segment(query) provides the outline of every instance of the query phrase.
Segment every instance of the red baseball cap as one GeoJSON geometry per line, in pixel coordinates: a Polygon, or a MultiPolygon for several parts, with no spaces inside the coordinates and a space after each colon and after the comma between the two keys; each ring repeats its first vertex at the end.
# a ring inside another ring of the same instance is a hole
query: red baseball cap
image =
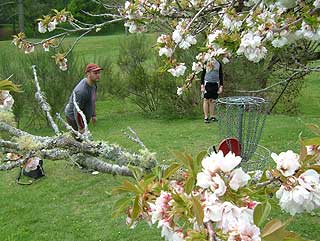
{"type": "Polygon", "coordinates": [[[103,70],[103,68],[102,68],[96,64],[91,63],[86,66],[86,71],[84,72],[88,73],[86,72],[96,71],[103,70]]]}

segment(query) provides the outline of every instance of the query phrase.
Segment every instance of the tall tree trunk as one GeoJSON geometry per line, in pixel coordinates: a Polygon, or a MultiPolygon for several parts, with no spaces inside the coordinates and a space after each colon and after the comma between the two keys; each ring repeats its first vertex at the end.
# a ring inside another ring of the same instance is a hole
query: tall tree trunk
{"type": "Polygon", "coordinates": [[[19,22],[19,31],[21,32],[25,32],[24,21],[24,11],[23,0],[18,0],[17,3],[18,10],[19,22]]]}

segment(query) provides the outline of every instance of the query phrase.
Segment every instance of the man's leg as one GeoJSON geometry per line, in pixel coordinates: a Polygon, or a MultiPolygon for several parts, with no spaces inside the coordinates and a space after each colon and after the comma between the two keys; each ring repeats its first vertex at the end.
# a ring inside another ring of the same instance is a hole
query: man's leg
{"type": "Polygon", "coordinates": [[[204,98],[203,101],[203,105],[204,119],[207,124],[209,122],[208,118],[209,110],[209,100],[204,98]]]}
{"type": "Polygon", "coordinates": [[[209,106],[210,118],[215,117],[215,100],[213,99],[209,99],[209,106]]]}

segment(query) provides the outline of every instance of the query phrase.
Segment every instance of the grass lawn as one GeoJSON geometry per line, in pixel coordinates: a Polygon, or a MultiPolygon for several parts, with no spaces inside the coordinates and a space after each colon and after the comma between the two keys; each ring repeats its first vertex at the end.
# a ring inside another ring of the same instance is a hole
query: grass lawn
{"type": "MultiPolygon", "coordinates": [[[[155,227],[149,228],[148,224],[142,223],[134,229],[127,229],[124,216],[115,219],[111,218],[112,206],[119,197],[110,195],[112,188],[121,183],[124,178],[107,174],[94,175],[84,172],[73,166],[66,160],[59,161],[45,161],[44,166],[47,176],[43,179],[30,186],[22,186],[15,184],[15,178],[18,173],[18,169],[0,173],[0,240],[9,241],[36,241],[40,240],[91,241],[97,240],[110,241],[161,241],[160,232],[155,227]]],[[[202,116],[195,118],[169,119],[164,117],[158,118],[151,118],[140,113],[137,108],[125,100],[108,99],[97,101],[97,127],[90,126],[95,140],[105,140],[111,143],[117,143],[132,151],[136,151],[139,147],[125,136],[122,131],[129,126],[135,130],[140,138],[149,149],[157,153],[158,160],[169,160],[174,158],[173,151],[185,151],[194,155],[198,152],[218,142],[218,126],[215,122],[206,126],[202,120],[202,116]]],[[[304,137],[312,136],[305,124],[309,123],[320,124],[319,110],[320,106],[319,91],[320,93],[319,74],[308,77],[303,94],[298,100],[302,112],[298,116],[268,115],[260,144],[277,153],[290,149],[299,152],[298,136],[301,132],[304,137]]],[[[89,37],[82,41],[76,49],[89,59],[93,52],[115,55],[121,35],[102,37],[89,37]]],[[[298,232],[307,238],[319,241],[320,210],[316,210],[313,214],[298,215],[290,225],[290,229],[298,232]]],[[[30,130],[36,134],[49,135],[53,134],[52,130],[43,128],[30,130]]],[[[274,215],[286,220],[289,216],[278,211],[274,215]]],[[[0,43],[0,49],[8,45],[7,41],[0,43]]]]}

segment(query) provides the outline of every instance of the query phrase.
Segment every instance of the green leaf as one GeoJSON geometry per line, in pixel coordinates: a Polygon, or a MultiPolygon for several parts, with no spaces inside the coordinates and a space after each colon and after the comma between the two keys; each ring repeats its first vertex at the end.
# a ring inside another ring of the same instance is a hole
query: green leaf
{"type": "Polygon", "coordinates": [[[120,214],[124,213],[125,209],[126,211],[129,206],[130,206],[131,202],[132,201],[130,197],[126,197],[122,198],[116,201],[116,202],[113,207],[112,217],[115,218],[119,216],[120,214]]]}
{"type": "Polygon", "coordinates": [[[133,207],[132,214],[131,219],[132,217],[132,222],[137,219],[138,216],[140,212],[139,197],[140,196],[136,196],[133,207]]]}
{"type": "Polygon", "coordinates": [[[269,202],[267,201],[257,205],[254,210],[254,224],[258,226],[259,227],[266,221],[271,211],[271,206],[269,202]]]}
{"type": "Polygon", "coordinates": [[[143,174],[142,170],[141,169],[141,168],[134,166],[128,166],[129,169],[132,173],[136,181],[139,181],[141,178],[143,174]]]}
{"type": "Polygon", "coordinates": [[[201,163],[205,156],[208,154],[206,150],[204,150],[198,153],[196,158],[198,166],[199,165],[201,165],[201,163]]]}
{"type": "Polygon", "coordinates": [[[200,227],[203,223],[204,214],[203,209],[200,202],[198,197],[194,197],[193,195],[192,199],[192,203],[193,203],[192,207],[198,224],[200,227]]]}
{"type": "Polygon", "coordinates": [[[180,164],[176,163],[171,164],[168,168],[166,168],[163,173],[163,178],[166,179],[173,175],[180,167],[180,164]]]}
{"type": "Polygon", "coordinates": [[[307,139],[302,141],[305,146],[310,145],[320,145],[320,137],[314,137],[316,138],[307,139]]]}
{"type": "Polygon", "coordinates": [[[16,92],[22,92],[21,88],[20,90],[20,85],[17,85],[12,82],[13,81],[5,80],[0,80],[0,91],[2,90],[6,90],[16,92]]]}
{"type": "Polygon", "coordinates": [[[193,189],[195,185],[195,178],[192,176],[190,176],[187,180],[185,186],[185,192],[188,194],[190,194],[193,189]]]}
{"type": "Polygon", "coordinates": [[[285,229],[288,223],[289,222],[283,223],[280,220],[274,219],[267,223],[261,233],[261,237],[263,238],[263,241],[281,241],[284,239],[286,232],[286,230],[285,229]]]}
{"type": "Polygon", "coordinates": [[[124,193],[131,193],[140,194],[144,191],[141,190],[135,185],[127,180],[124,180],[123,184],[122,185],[117,187],[112,190],[112,193],[115,194],[126,192],[124,193]]]}
{"type": "Polygon", "coordinates": [[[176,159],[177,159],[182,162],[185,166],[186,167],[188,167],[188,162],[186,157],[183,153],[179,152],[174,152],[174,153],[176,157],[176,159]]]}

